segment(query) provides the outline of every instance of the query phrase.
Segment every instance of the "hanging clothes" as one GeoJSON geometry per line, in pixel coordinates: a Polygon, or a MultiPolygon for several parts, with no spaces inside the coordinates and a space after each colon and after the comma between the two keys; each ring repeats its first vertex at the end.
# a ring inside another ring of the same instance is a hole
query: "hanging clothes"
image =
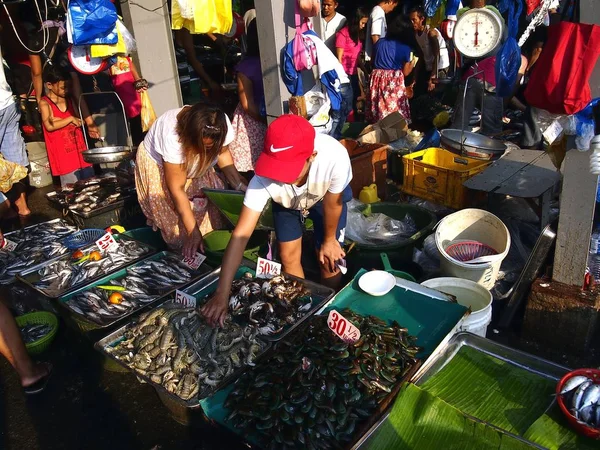
{"type": "Polygon", "coordinates": [[[548,40],[537,62],[532,71],[529,82],[524,94],[527,101],[531,106],[543,109],[555,114],[574,114],[583,109],[591,100],[591,90],[588,82],[597,60],[600,55],[600,26],[595,25],[561,22],[548,27],[548,40]]]}
{"type": "Polygon", "coordinates": [[[182,10],[178,1],[172,1],[172,29],[177,30],[183,28],[187,29],[194,34],[204,34],[208,33],[225,34],[231,30],[233,19],[232,3],[231,0],[186,0],[186,11],[182,15],[182,10]],[[189,20],[191,8],[193,8],[193,18],[189,20]]]}
{"type": "Polygon", "coordinates": [[[112,83],[115,91],[122,101],[128,118],[133,118],[139,116],[141,112],[141,101],[139,93],[136,90],[134,86],[135,80],[131,68],[132,60],[128,57],[122,57],[117,57],[117,62],[110,67],[109,71],[112,83]]]}

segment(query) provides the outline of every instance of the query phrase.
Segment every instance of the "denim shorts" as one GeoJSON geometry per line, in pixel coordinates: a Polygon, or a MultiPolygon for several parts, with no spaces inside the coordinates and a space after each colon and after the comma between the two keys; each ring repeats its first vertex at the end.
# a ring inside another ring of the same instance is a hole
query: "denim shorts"
{"type": "MultiPolygon", "coordinates": [[[[274,224],[277,240],[281,242],[288,242],[296,240],[302,237],[304,228],[302,221],[301,211],[289,209],[273,202],[272,205],[274,224]]],[[[308,218],[313,221],[313,226],[316,248],[319,249],[324,239],[324,220],[323,201],[321,200],[309,209],[309,214],[308,218]]],[[[352,199],[352,192],[350,186],[347,186],[342,194],[342,212],[337,226],[336,237],[343,244],[347,217],[347,202],[352,199]]]]}
{"type": "Polygon", "coordinates": [[[21,165],[25,167],[29,165],[25,144],[19,127],[20,111],[17,104],[13,103],[0,111],[0,151],[6,160],[21,165]]]}

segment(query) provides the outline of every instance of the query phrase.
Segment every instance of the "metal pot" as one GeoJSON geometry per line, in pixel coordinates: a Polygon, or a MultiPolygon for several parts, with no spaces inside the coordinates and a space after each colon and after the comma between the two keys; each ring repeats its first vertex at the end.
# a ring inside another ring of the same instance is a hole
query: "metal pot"
{"type": "Polygon", "coordinates": [[[133,157],[134,153],[130,147],[124,146],[111,146],[109,147],[92,148],[82,152],[82,156],[85,161],[92,164],[107,163],[116,162],[131,158],[133,157]]]}
{"type": "Polygon", "coordinates": [[[442,147],[454,153],[460,154],[464,156],[476,159],[490,161],[499,159],[505,152],[507,148],[505,144],[501,142],[476,133],[454,129],[441,130],[441,141],[442,147]]]}

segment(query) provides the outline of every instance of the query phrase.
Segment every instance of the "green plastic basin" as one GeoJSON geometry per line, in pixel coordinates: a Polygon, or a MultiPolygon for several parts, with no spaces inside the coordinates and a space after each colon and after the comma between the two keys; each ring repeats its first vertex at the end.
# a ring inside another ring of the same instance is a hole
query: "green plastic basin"
{"type": "MultiPolygon", "coordinates": [[[[205,250],[205,254],[207,258],[207,264],[216,267],[221,265],[225,250],[232,236],[232,231],[228,230],[216,230],[203,235],[205,250]]],[[[255,231],[250,238],[244,253],[244,257],[256,263],[259,256],[265,257],[268,249],[268,232],[264,231],[255,231]]]]}

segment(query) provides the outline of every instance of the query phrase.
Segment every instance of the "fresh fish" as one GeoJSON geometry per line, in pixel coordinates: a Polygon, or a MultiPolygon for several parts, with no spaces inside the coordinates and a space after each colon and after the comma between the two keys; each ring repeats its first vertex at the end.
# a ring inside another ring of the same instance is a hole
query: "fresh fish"
{"type": "Polygon", "coordinates": [[[40,339],[48,334],[52,330],[52,326],[48,324],[29,324],[19,328],[23,339],[26,344],[34,342],[40,339]]]}
{"type": "Polygon", "coordinates": [[[570,378],[566,381],[561,390],[560,395],[564,395],[573,391],[579,387],[584,382],[589,380],[587,377],[583,376],[577,376],[570,378]]]}
{"type": "MultiPolygon", "coordinates": [[[[32,284],[51,296],[58,296],[66,290],[88,282],[92,279],[123,267],[149,253],[150,249],[145,245],[133,240],[121,239],[115,251],[108,253],[99,261],[88,260],[81,262],[68,255],[38,270],[39,280],[32,284]]],[[[82,252],[86,255],[98,249],[94,244],[82,252]]]]}
{"type": "Polygon", "coordinates": [[[189,268],[184,269],[179,266],[180,259],[179,255],[167,254],[162,259],[142,262],[128,268],[126,275],[112,279],[104,285],[110,285],[108,289],[93,287],[71,297],[63,304],[73,311],[101,325],[105,325],[130,313],[159,298],[164,294],[190,281],[198,272],[189,268]],[[113,292],[119,292],[123,299],[119,304],[110,303],[109,298],[113,292]],[[171,273],[169,277],[162,274],[171,273]],[[171,268],[177,266],[177,271],[171,268]],[[111,289],[122,288],[117,291],[111,289]]]}
{"type": "Polygon", "coordinates": [[[579,409],[584,409],[589,406],[596,405],[600,402],[600,385],[596,384],[593,384],[584,391],[579,409]]]}
{"type": "Polygon", "coordinates": [[[591,386],[593,382],[588,379],[588,380],[579,385],[579,386],[575,392],[572,400],[571,407],[572,411],[578,411],[581,406],[584,394],[587,388],[591,386]]]}

